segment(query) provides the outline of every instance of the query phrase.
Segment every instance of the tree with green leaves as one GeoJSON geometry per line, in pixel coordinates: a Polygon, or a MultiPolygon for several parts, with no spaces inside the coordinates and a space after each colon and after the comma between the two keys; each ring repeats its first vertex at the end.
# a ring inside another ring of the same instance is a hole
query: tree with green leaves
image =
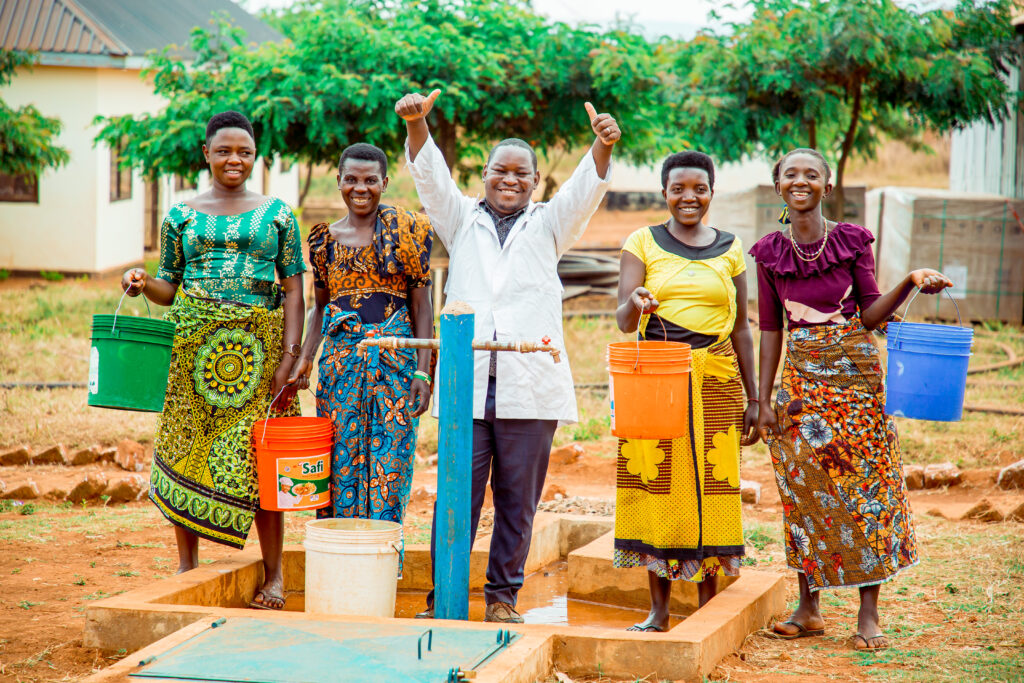
{"type": "Polygon", "coordinates": [[[845,172],[851,156],[870,157],[883,139],[897,139],[921,149],[921,134],[927,129],[945,131],[981,120],[990,122],[1004,117],[1021,93],[1012,92],[1006,83],[1007,66],[1020,63],[1020,40],[1011,25],[1012,0],[960,0],[950,9],[922,10],[890,0],[860,0],[856,2],[831,2],[827,0],[747,0],[754,11],[749,23],[733,24],[723,33],[704,32],[678,53],[674,71],[691,87],[680,91],[677,100],[682,125],[698,146],[726,162],[762,152],[777,156],[794,147],[814,146],[835,159],[835,191],[831,214],[841,220],[845,172]]]}
{"type": "MultiPolygon", "coordinates": [[[[43,116],[32,104],[13,109],[0,98],[0,173],[17,176],[35,175],[48,168],[57,168],[67,163],[69,159],[68,151],[55,142],[62,127],[60,119],[43,116]]],[[[0,86],[6,86],[10,84],[17,69],[31,66],[35,61],[34,54],[22,51],[0,50],[0,86]]]]}
{"type": "Polygon", "coordinates": [[[541,153],[584,143],[579,104],[586,100],[599,102],[617,117],[629,134],[623,140],[623,153],[636,160],[647,160],[667,149],[662,140],[663,100],[658,66],[662,49],[625,25],[605,31],[550,22],[535,13],[527,0],[306,0],[266,18],[291,40],[250,49],[234,28],[222,23],[217,33],[195,29],[191,43],[198,56],[191,65],[168,54],[157,55],[144,73],[153,78],[156,91],[169,102],[159,114],[103,119],[99,139],[128,138],[124,158],[148,172],[172,172],[192,176],[203,167],[198,147],[203,122],[215,111],[233,107],[253,119],[260,155],[288,157],[309,164],[334,163],[346,145],[362,140],[379,146],[393,156],[401,152],[404,136],[392,106],[403,93],[443,88],[445,95],[430,122],[451,167],[464,176],[479,169],[486,150],[498,139],[514,135],[530,141],[541,153]]]}

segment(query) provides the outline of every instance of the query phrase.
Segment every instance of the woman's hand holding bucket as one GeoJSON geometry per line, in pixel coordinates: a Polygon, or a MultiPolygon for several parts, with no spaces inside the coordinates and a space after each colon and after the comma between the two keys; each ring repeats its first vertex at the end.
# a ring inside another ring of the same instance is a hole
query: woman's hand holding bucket
{"type": "Polygon", "coordinates": [[[122,290],[130,297],[135,297],[142,293],[146,285],[148,277],[144,269],[138,268],[134,268],[124,272],[121,283],[122,290]]]}
{"type": "Polygon", "coordinates": [[[911,282],[925,294],[934,294],[938,293],[945,288],[954,286],[954,283],[947,277],[938,271],[930,269],[921,269],[912,271],[909,275],[911,282]]]}
{"type": "Polygon", "coordinates": [[[309,389],[310,385],[310,377],[313,365],[313,360],[303,355],[294,364],[288,380],[288,384],[294,384],[297,390],[309,389]]]}
{"type": "Polygon", "coordinates": [[[636,288],[631,295],[630,299],[633,305],[644,314],[649,314],[655,312],[658,308],[660,303],[649,290],[642,286],[636,288]]]}

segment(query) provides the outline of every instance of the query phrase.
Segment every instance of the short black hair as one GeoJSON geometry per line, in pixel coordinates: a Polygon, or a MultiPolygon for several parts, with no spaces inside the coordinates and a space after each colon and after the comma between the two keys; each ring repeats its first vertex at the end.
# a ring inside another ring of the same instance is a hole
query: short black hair
{"type": "Polygon", "coordinates": [[[814,157],[822,164],[826,182],[830,181],[832,173],[831,168],[824,156],[818,150],[811,148],[797,148],[790,151],[777,161],[772,170],[772,174],[773,182],[778,183],[783,163],[793,155],[804,154],[814,157]]]}
{"type": "Polygon", "coordinates": [[[206,129],[206,144],[209,145],[215,134],[220,130],[226,128],[239,128],[245,130],[253,139],[255,144],[255,136],[253,128],[248,118],[244,115],[236,111],[231,110],[222,112],[216,114],[209,119],[206,129]]]}
{"type": "Polygon", "coordinates": [[[691,168],[703,170],[708,174],[710,189],[714,190],[715,172],[714,163],[710,156],[702,152],[696,151],[684,151],[672,154],[664,160],[661,171],[661,180],[663,189],[667,188],[668,179],[672,170],[678,168],[691,168]]]}
{"type": "Polygon", "coordinates": [[[534,171],[537,172],[538,164],[536,153],[530,144],[524,140],[519,138],[508,138],[502,140],[492,147],[489,154],[485,166],[489,166],[497,150],[502,147],[509,146],[525,149],[529,152],[534,171]]]}
{"type": "Polygon", "coordinates": [[[359,142],[352,144],[343,150],[338,163],[338,170],[340,175],[345,162],[350,159],[368,161],[375,161],[379,164],[383,177],[387,177],[388,164],[386,155],[383,150],[372,144],[359,142]]]}

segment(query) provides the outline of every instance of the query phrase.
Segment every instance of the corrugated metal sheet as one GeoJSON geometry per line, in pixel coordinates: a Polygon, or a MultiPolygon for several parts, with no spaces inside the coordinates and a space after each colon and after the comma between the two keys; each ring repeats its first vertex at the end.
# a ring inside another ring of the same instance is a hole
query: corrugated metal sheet
{"type": "MultiPolygon", "coordinates": [[[[186,46],[194,26],[210,27],[214,13],[226,13],[232,22],[245,30],[247,38],[252,43],[275,42],[283,39],[282,35],[229,0],[0,0],[0,47],[7,49],[22,49],[43,52],[76,54],[140,56],[151,50],[160,50],[169,45],[186,46]]],[[[179,51],[184,56],[192,56],[188,50],[179,51]]]]}
{"type": "MultiPolygon", "coordinates": [[[[1024,198],[1024,107],[1019,106],[1005,120],[993,126],[977,123],[953,133],[951,143],[950,176],[950,189],[956,192],[990,193],[1009,197],[1024,198]]],[[[1008,84],[1011,90],[1019,90],[1021,86],[1021,70],[1015,67],[1011,72],[1008,84]]]]}
{"type": "MultiPolygon", "coordinates": [[[[152,49],[159,50],[168,45],[188,46],[191,30],[196,26],[210,28],[214,13],[226,13],[232,22],[244,30],[248,41],[252,43],[276,42],[282,40],[283,36],[230,0],[73,0],[81,9],[98,24],[104,27],[126,45],[131,55],[142,55],[152,49]]],[[[191,56],[190,52],[183,49],[180,54],[191,56]]]]}
{"type": "Polygon", "coordinates": [[[75,3],[69,0],[0,0],[0,48],[9,49],[32,50],[42,52],[111,55],[125,55],[127,48],[83,13],[75,3]]]}

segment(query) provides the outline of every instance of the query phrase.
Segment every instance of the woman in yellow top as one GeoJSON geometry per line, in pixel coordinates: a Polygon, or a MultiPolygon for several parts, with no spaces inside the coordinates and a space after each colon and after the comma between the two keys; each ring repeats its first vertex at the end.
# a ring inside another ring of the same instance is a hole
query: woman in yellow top
{"type": "Polygon", "coordinates": [[[671,581],[682,580],[697,582],[700,606],[716,594],[718,574],[737,575],[744,551],[739,482],[740,446],[755,442],[758,407],[752,336],[747,321],[747,288],[742,246],[738,237],[702,223],[713,196],[714,166],[710,156],[699,152],[680,152],[667,157],[662,168],[662,192],[672,217],[666,223],[638,230],[629,236],[622,250],[618,297],[617,324],[624,333],[636,331],[647,339],[681,342],[691,345],[690,408],[690,436],[658,440],[619,439],[614,566],[648,568],[652,607],[648,618],[628,630],[663,631],[668,628],[671,581]]]}

